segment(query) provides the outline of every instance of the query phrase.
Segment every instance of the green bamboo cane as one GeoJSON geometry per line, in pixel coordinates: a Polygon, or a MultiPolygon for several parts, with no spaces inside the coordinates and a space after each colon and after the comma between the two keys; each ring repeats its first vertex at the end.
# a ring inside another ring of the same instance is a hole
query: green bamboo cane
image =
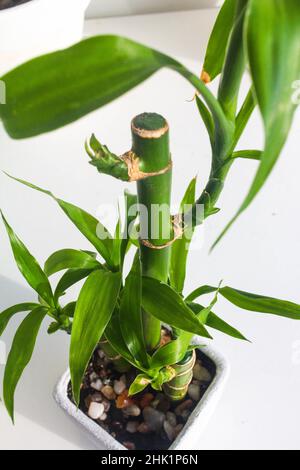
{"type": "MultiPolygon", "coordinates": [[[[162,281],[167,282],[169,265],[170,251],[168,246],[163,247],[172,237],[170,210],[171,185],[172,175],[169,145],[169,130],[167,122],[162,116],[152,113],[143,113],[132,120],[132,135],[133,143],[132,150],[139,160],[139,170],[145,173],[154,173],[154,175],[137,181],[138,201],[141,209],[140,214],[140,232],[142,238],[148,238],[140,241],[140,249],[142,268],[142,274],[162,281]],[[164,213],[157,216],[156,209],[163,206],[164,213]]],[[[146,347],[150,351],[154,350],[159,344],[161,335],[161,326],[158,320],[146,312],[143,312],[143,324],[146,347]]]]}

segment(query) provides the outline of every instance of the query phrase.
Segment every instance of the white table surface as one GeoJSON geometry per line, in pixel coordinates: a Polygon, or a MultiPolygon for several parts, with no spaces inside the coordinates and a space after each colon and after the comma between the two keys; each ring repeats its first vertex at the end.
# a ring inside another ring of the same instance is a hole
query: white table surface
{"type": "MultiPolygon", "coordinates": [[[[194,92],[184,80],[170,71],[163,71],[114,103],[55,133],[22,142],[11,141],[0,128],[1,154],[1,169],[50,189],[61,197],[95,213],[100,204],[116,201],[124,186],[109,177],[99,175],[87,162],[83,149],[84,139],[93,131],[116,152],[128,151],[130,144],[129,122],[134,115],[147,110],[163,113],[170,121],[174,164],[174,201],[179,201],[189,180],[198,173],[200,191],[209,171],[210,153],[208,140],[193,103],[188,101],[194,92]]],[[[265,187],[250,209],[239,220],[214,253],[208,256],[208,248],[243,199],[255,171],[256,162],[237,162],[231,172],[219,204],[223,211],[206,223],[203,247],[191,253],[187,291],[203,283],[216,284],[222,278],[226,284],[249,291],[300,301],[299,285],[300,273],[299,175],[300,167],[298,138],[300,122],[298,114],[293,130],[279,163],[265,187]]],[[[231,375],[221,401],[203,435],[198,437],[197,449],[294,449],[300,447],[299,427],[300,405],[300,323],[243,311],[220,299],[216,311],[243,331],[254,342],[248,345],[215,333],[215,345],[231,361],[231,375]]],[[[68,337],[62,333],[48,338],[45,327],[39,337],[33,360],[25,373],[16,395],[16,426],[12,426],[0,403],[0,449],[94,449],[86,437],[57,407],[51,396],[54,384],[67,365],[68,337]]],[[[206,41],[217,11],[199,11],[88,21],[86,27],[86,34],[116,33],[125,35],[158,48],[177,57],[196,72],[200,72],[206,41]]],[[[88,244],[52,202],[42,195],[20,186],[0,174],[0,205],[17,233],[42,263],[53,250],[67,247],[88,248],[88,244]]],[[[16,268],[11,256],[7,239],[2,226],[0,234],[1,260],[0,307],[4,308],[18,302],[34,298],[16,268]]],[[[262,143],[261,118],[256,113],[239,147],[258,148],[262,143]]],[[[19,316],[11,322],[3,338],[9,346],[19,316]]],[[[246,93],[247,79],[242,90],[246,93]]]]}

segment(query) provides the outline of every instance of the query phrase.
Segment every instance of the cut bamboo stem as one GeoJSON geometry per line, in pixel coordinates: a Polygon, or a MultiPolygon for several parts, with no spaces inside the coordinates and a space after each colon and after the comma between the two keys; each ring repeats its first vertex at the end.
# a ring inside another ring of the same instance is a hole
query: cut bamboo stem
{"type": "Polygon", "coordinates": [[[170,381],[163,385],[163,389],[165,393],[171,401],[179,401],[185,398],[191,381],[193,376],[193,368],[195,364],[196,357],[195,350],[188,352],[185,357],[182,361],[172,366],[176,373],[176,376],[170,381]]]}
{"type": "MultiPolygon", "coordinates": [[[[167,122],[162,116],[152,113],[143,113],[132,120],[133,153],[139,158],[139,167],[142,172],[149,173],[160,173],[137,182],[138,198],[140,209],[140,234],[143,239],[147,239],[148,243],[143,243],[140,239],[140,249],[142,268],[142,274],[162,281],[167,282],[169,265],[170,251],[169,247],[157,250],[154,246],[162,246],[172,239],[173,234],[171,226],[170,203],[172,172],[170,161],[169,140],[169,128],[167,122]],[[169,169],[161,174],[165,168],[169,169]]],[[[161,336],[161,324],[157,319],[143,311],[143,322],[144,336],[147,349],[150,353],[159,345],[161,336]]]]}

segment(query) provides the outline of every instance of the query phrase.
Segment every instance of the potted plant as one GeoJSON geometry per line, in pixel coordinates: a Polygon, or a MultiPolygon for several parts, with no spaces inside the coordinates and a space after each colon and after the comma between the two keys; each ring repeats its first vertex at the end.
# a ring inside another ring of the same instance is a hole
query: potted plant
{"type": "Polygon", "coordinates": [[[236,217],[248,207],[268,177],[288,136],[296,106],[293,96],[295,83],[300,73],[298,42],[300,26],[300,9],[297,0],[226,0],[213,29],[200,79],[173,58],[124,38],[113,36],[100,36],[86,40],[66,50],[40,57],[15,69],[3,77],[7,90],[7,104],[0,108],[1,118],[8,133],[14,138],[26,138],[59,128],[118,97],[163,67],[169,67],[187,79],[196,90],[195,100],[209,136],[212,150],[212,167],[208,182],[198,198],[195,194],[195,179],[189,184],[177,215],[170,214],[170,195],[172,164],[169,148],[169,128],[165,118],[155,113],[143,113],[132,120],[132,149],[120,156],[115,155],[93,135],[85,145],[90,162],[99,172],[137,185],[137,195],[126,193],[125,223],[118,221],[114,236],[90,214],[31,183],[15,178],[19,182],[52,198],[98,252],[64,249],[50,255],[43,270],[3,217],[17,264],[29,284],[38,293],[38,301],[11,307],[0,315],[0,335],[13,315],[21,311],[30,311],[16,332],[4,374],[4,402],[12,419],[14,410],[14,392],[23,371],[30,360],[40,326],[46,317],[50,317],[49,334],[62,330],[70,335],[70,373],[65,374],[56,390],[56,397],[60,404],[97,439],[102,439],[110,449],[185,448],[193,423],[202,421],[210,395],[224,371],[221,362],[202,346],[203,339],[211,339],[215,329],[240,340],[247,340],[243,334],[220,318],[214,311],[219,295],[245,310],[277,315],[296,320],[300,320],[300,304],[247,292],[221,284],[214,286],[200,286],[187,295],[184,290],[187,257],[191,238],[197,227],[219,211],[217,203],[230,169],[238,157],[258,160],[258,170],[249,193],[236,217]],[[256,104],[261,111],[265,129],[265,146],[263,150],[235,150],[256,104]],[[247,66],[251,71],[252,85],[239,110],[238,97],[242,78],[247,66]],[[77,299],[64,305],[62,295],[73,285],[83,279],[84,283],[77,299]],[[124,261],[130,247],[136,250],[129,273],[124,277],[124,261]],[[210,90],[208,83],[221,75],[217,98],[210,90]],[[49,281],[50,275],[65,270],[54,291],[49,281]],[[211,300],[204,305],[198,301],[205,294],[211,294],[211,300]]]}
{"type": "Polygon", "coordinates": [[[84,17],[85,12],[90,0],[0,0],[0,54],[1,58],[0,69],[1,74],[5,73],[11,68],[35,56],[69,46],[82,38],[84,17]]]}

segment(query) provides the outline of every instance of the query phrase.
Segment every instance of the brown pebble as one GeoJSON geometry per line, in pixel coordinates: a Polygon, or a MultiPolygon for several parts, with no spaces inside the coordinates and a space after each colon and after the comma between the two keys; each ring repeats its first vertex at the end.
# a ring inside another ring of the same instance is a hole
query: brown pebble
{"type": "Polygon", "coordinates": [[[141,399],[139,403],[140,407],[143,409],[148,406],[150,405],[150,404],[154,399],[154,398],[153,394],[149,393],[145,393],[141,399]]]}
{"type": "Polygon", "coordinates": [[[109,400],[114,400],[116,397],[116,395],[112,387],[108,385],[106,385],[101,389],[101,393],[109,400]]]}
{"type": "Polygon", "coordinates": [[[116,402],[116,406],[118,409],[122,409],[131,405],[134,403],[132,399],[128,397],[128,390],[126,389],[118,396],[116,402]]]}
{"type": "Polygon", "coordinates": [[[189,409],[192,407],[193,403],[194,402],[190,399],[188,399],[186,400],[180,404],[175,408],[175,414],[177,415],[181,415],[184,410],[189,409]]]}

